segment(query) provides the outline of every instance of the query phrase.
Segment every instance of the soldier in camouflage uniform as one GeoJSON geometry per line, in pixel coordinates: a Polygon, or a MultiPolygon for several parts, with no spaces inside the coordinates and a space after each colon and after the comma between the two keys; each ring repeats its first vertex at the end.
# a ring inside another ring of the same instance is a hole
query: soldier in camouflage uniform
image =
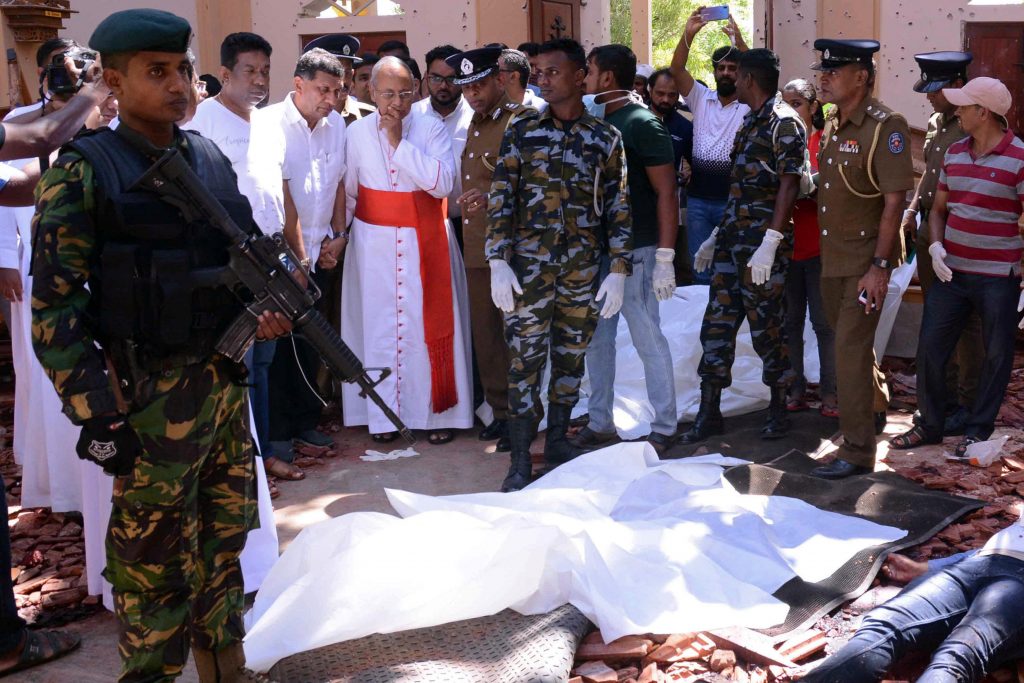
{"type": "Polygon", "coordinates": [[[761,432],[762,438],[781,438],[789,428],[786,416],[786,389],[793,376],[784,341],[784,284],[792,243],[792,209],[797,196],[806,158],[806,135],[799,115],[783,101],[778,89],[779,68],[776,54],[763,48],[746,51],[740,58],[737,85],[740,100],[752,108],[738,132],[733,152],[732,184],[723,221],[699,249],[695,261],[698,270],[713,269],[708,302],[701,331],[703,353],[698,371],[701,378],[701,403],[694,423],[681,439],[683,443],[695,443],[724,430],[719,401],[722,390],[731,384],[731,369],[735,355],[735,337],[744,318],[749,321],[753,345],[763,362],[763,381],[771,390],[770,414],[761,432]]]}
{"type": "Polygon", "coordinates": [[[543,413],[539,392],[549,347],[552,359],[545,457],[550,463],[565,462],[577,453],[565,438],[571,411],[577,400],[584,367],[584,353],[596,325],[597,301],[603,301],[601,316],[610,317],[621,307],[626,276],[630,273],[631,229],[624,150],[618,130],[586,112],[581,101],[586,64],[584,49],[570,38],[545,42],[538,57],[539,84],[549,108],[541,114],[530,113],[512,122],[505,133],[489,193],[489,224],[485,249],[490,268],[493,302],[504,311],[511,359],[509,374],[509,430],[512,464],[501,490],[518,490],[529,482],[531,471],[529,448],[543,413]],[[611,258],[610,274],[599,284],[599,263],[604,252],[611,258]]]}
{"type": "MultiPolygon", "coordinates": [[[[208,223],[187,221],[178,209],[131,185],[161,149],[178,147],[205,184],[240,225],[253,226],[251,211],[238,190],[228,161],[210,141],[175,127],[187,107],[192,70],[185,52],[192,32],[186,20],[159,10],[118,11],[99,24],[89,43],[102,54],[104,77],[120,104],[121,126],[116,133],[104,128],[72,141],[39,182],[34,230],[41,244],[34,259],[33,332],[35,350],[63,402],[66,415],[83,429],[77,453],[116,476],[107,542],[106,577],[113,586],[123,682],[170,682],[182,671],[192,644],[201,682],[254,680],[243,669],[243,585],[238,558],[255,517],[252,447],[248,429],[244,368],[213,352],[213,341],[242,310],[230,290],[191,273],[227,267],[226,238],[208,223]]],[[[291,327],[285,319],[260,315],[259,336],[270,339],[291,327]]]]}

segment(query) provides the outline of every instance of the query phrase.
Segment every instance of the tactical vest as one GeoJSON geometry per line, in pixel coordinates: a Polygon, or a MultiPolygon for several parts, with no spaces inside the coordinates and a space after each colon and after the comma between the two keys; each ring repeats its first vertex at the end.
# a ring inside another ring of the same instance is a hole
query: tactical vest
{"type": "MultiPolygon", "coordinates": [[[[229,281],[227,239],[218,229],[203,221],[186,221],[180,210],[151,192],[133,188],[135,181],[151,166],[151,161],[118,133],[104,128],[78,137],[66,146],[82,155],[94,170],[96,205],[93,215],[98,254],[90,265],[91,314],[98,323],[95,335],[101,343],[133,341],[144,364],[152,365],[173,357],[205,358],[212,355],[218,337],[242,310],[240,302],[225,284],[229,281]]],[[[239,192],[231,166],[215,144],[197,134],[183,130],[189,146],[185,153],[193,170],[241,228],[252,229],[251,206],[239,192]]]]}

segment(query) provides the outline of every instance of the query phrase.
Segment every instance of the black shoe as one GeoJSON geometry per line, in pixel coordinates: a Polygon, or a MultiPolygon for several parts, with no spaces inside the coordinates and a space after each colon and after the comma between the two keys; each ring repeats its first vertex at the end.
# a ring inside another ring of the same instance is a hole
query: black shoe
{"type": "Polygon", "coordinates": [[[676,440],[676,435],[666,435],[652,431],[647,438],[648,443],[652,445],[659,456],[673,446],[676,440]]]}
{"type": "Polygon", "coordinates": [[[701,400],[698,413],[690,429],[683,434],[678,441],[683,444],[694,444],[705,440],[710,436],[724,433],[724,422],[720,410],[721,389],[716,387],[701,386],[701,400]]]}
{"type": "Polygon", "coordinates": [[[536,434],[536,429],[531,418],[513,418],[508,421],[508,437],[511,449],[511,465],[501,487],[501,492],[511,492],[520,490],[530,483],[532,475],[532,462],[530,452],[530,447],[536,434]]]}
{"type": "Polygon", "coordinates": [[[574,439],[570,439],[571,444],[583,450],[593,450],[601,448],[610,444],[618,440],[617,432],[613,431],[609,432],[596,432],[588,426],[583,428],[580,432],[574,439]]]}
{"type": "Polygon", "coordinates": [[[967,422],[970,416],[970,411],[964,406],[958,406],[954,411],[945,418],[943,428],[943,436],[960,436],[965,433],[967,422]]]}
{"type": "Polygon", "coordinates": [[[787,391],[785,387],[771,387],[771,399],[768,417],[760,433],[761,439],[772,440],[785,437],[790,427],[787,408],[787,391]]]}
{"type": "Polygon", "coordinates": [[[498,439],[495,445],[495,452],[509,452],[511,449],[511,442],[509,437],[507,433],[498,439]]]}
{"type": "Polygon", "coordinates": [[[887,424],[887,415],[885,411],[874,413],[874,428],[876,436],[882,434],[887,424]]]}
{"type": "Polygon", "coordinates": [[[486,441],[492,441],[497,440],[507,435],[507,420],[501,419],[494,419],[491,423],[483,428],[478,435],[479,440],[486,441]]]}
{"type": "Polygon", "coordinates": [[[555,464],[563,464],[581,455],[583,451],[572,444],[568,439],[567,434],[572,408],[563,404],[548,404],[548,420],[545,441],[544,455],[546,463],[555,464]]]}
{"type": "Polygon", "coordinates": [[[867,467],[855,465],[839,458],[831,463],[827,465],[817,467],[811,471],[811,475],[820,478],[832,480],[838,480],[853,476],[872,473],[873,469],[867,467]]]}

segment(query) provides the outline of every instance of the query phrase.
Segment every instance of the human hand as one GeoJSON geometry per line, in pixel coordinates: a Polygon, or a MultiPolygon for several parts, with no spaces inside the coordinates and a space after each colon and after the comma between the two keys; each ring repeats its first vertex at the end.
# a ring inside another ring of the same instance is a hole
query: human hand
{"type": "Polygon", "coordinates": [[[918,228],[917,213],[911,209],[908,209],[904,212],[900,230],[910,235],[911,239],[916,238],[918,228]]]}
{"type": "Polygon", "coordinates": [[[730,40],[734,47],[737,43],[737,37],[739,34],[739,28],[734,17],[730,12],[726,23],[722,27],[722,31],[730,40]]]}
{"type": "Polygon", "coordinates": [[[490,259],[489,263],[491,270],[491,293],[493,304],[505,313],[511,313],[515,307],[514,293],[521,295],[523,291],[510,265],[504,259],[490,259]]]}
{"type": "Polygon", "coordinates": [[[777,248],[783,237],[781,233],[772,229],[767,229],[760,245],[748,262],[748,266],[751,270],[752,280],[755,285],[763,285],[769,280],[777,248]]]}
{"type": "Polygon", "coordinates": [[[64,64],[71,80],[76,82],[83,81],[78,93],[93,98],[97,105],[101,104],[110,96],[111,92],[103,77],[103,70],[99,58],[87,65],[85,69],[79,69],[70,56],[65,55],[64,64]]]}
{"type": "Polygon", "coordinates": [[[933,269],[937,278],[943,282],[947,282],[951,281],[953,274],[951,269],[946,265],[944,260],[947,254],[941,241],[931,242],[927,250],[931,256],[933,269]]]}
{"type": "Polygon", "coordinates": [[[93,417],[84,421],[76,447],[78,458],[98,464],[106,474],[113,476],[126,476],[132,473],[136,459],[143,450],[142,441],[123,415],[103,415],[93,417]]]}
{"type": "Polygon", "coordinates": [[[889,271],[872,265],[867,272],[858,282],[857,292],[865,292],[866,300],[862,302],[864,306],[866,314],[880,311],[885,300],[888,289],[889,271]]]}
{"type": "Polygon", "coordinates": [[[10,302],[18,302],[22,301],[23,291],[23,283],[19,270],[12,268],[0,268],[0,294],[10,302]]]}
{"type": "Polygon", "coordinates": [[[688,47],[692,45],[693,40],[696,35],[708,22],[703,19],[701,12],[706,7],[700,6],[690,15],[684,28],[684,36],[685,42],[688,47]]]}
{"type": "Polygon", "coordinates": [[[882,568],[882,574],[894,583],[904,585],[908,583],[927,572],[927,562],[916,561],[906,556],[894,553],[888,556],[885,561],[882,568]]]}
{"type": "Polygon", "coordinates": [[[471,216],[477,214],[486,209],[487,199],[478,189],[470,189],[462,194],[456,201],[463,208],[463,213],[471,216]]]}
{"type": "Polygon", "coordinates": [[[402,131],[402,118],[392,106],[389,106],[380,111],[380,122],[379,126],[380,130],[384,131],[391,147],[394,149],[398,147],[401,141],[402,131]]]}
{"type": "Polygon", "coordinates": [[[258,325],[256,337],[259,340],[270,340],[289,335],[293,329],[293,323],[280,312],[271,313],[270,311],[265,311],[257,317],[258,325]]]}
{"type": "Polygon", "coordinates": [[[626,275],[622,273],[609,273],[605,278],[601,285],[595,298],[598,301],[605,301],[599,314],[604,318],[611,318],[620,311],[624,298],[624,290],[626,275]]]}
{"type": "Polygon", "coordinates": [[[673,263],[675,256],[675,250],[668,248],[657,248],[652,278],[653,289],[658,301],[663,301],[672,297],[676,288],[675,269],[673,263]]]}
{"type": "Polygon", "coordinates": [[[710,267],[713,259],[718,228],[716,227],[711,234],[701,245],[695,255],[694,260],[694,271],[698,273],[703,273],[710,267]]]}

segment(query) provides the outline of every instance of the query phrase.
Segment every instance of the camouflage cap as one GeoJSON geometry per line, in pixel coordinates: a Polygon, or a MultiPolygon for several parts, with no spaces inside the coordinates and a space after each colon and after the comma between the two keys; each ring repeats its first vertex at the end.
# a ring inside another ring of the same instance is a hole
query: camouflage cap
{"type": "Polygon", "coordinates": [[[155,9],[130,9],[116,12],[105,18],[96,28],[89,41],[89,47],[103,54],[144,51],[182,53],[186,52],[192,35],[191,28],[187,20],[169,12],[155,9]]]}

